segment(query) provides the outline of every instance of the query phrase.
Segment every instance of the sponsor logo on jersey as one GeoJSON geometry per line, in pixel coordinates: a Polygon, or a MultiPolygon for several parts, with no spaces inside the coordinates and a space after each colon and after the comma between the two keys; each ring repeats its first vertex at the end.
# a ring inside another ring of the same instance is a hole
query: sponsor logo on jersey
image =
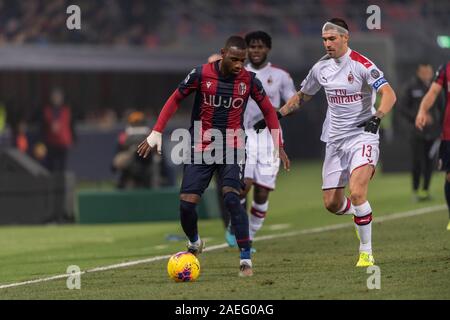
{"type": "Polygon", "coordinates": [[[354,77],[351,71],[350,72],[348,76],[348,81],[351,85],[354,81],[354,77]]]}
{"type": "Polygon", "coordinates": [[[330,103],[337,104],[347,104],[356,102],[362,100],[362,95],[358,93],[356,94],[352,94],[348,95],[346,89],[336,89],[334,95],[328,95],[328,99],[330,103]]]}
{"type": "Polygon", "coordinates": [[[239,84],[238,91],[240,95],[244,95],[246,92],[247,88],[245,83],[242,82],[239,84]]]}
{"type": "Polygon", "coordinates": [[[223,107],[227,109],[231,107],[235,109],[237,109],[243,107],[244,103],[244,99],[242,98],[224,97],[220,95],[208,95],[205,93],[203,93],[203,102],[204,104],[209,106],[218,108],[219,107],[223,107]]]}

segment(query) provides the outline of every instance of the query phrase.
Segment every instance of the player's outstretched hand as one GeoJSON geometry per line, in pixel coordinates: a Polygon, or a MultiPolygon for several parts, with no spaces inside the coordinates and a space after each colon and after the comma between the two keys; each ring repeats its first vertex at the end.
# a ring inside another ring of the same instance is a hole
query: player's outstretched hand
{"type": "Polygon", "coordinates": [[[161,133],[156,131],[152,131],[150,135],[143,141],[139,144],[137,151],[140,157],[147,158],[151,151],[155,149],[155,146],[159,155],[160,153],[161,155],[162,138],[162,134],[161,133]]]}
{"type": "Polygon", "coordinates": [[[290,161],[288,156],[283,147],[281,147],[279,148],[280,152],[279,155],[282,162],[285,170],[290,171],[290,161]]]}
{"type": "Polygon", "coordinates": [[[380,118],[376,116],[372,116],[371,118],[357,126],[359,128],[364,127],[364,131],[367,132],[371,133],[376,134],[379,128],[381,122],[381,118],[380,118]]]}

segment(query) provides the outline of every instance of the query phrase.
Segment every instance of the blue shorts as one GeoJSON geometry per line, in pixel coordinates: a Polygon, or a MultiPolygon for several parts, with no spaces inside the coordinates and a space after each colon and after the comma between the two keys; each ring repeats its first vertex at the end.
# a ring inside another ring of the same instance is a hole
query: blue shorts
{"type": "Polygon", "coordinates": [[[183,178],[180,193],[183,194],[197,194],[201,196],[208,186],[216,170],[217,170],[219,179],[222,183],[222,185],[217,187],[230,187],[240,191],[244,188],[244,184],[243,179],[245,167],[245,150],[243,153],[244,157],[243,161],[237,161],[236,156],[234,163],[222,163],[204,164],[206,163],[196,164],[184,164],[183,178]]]}

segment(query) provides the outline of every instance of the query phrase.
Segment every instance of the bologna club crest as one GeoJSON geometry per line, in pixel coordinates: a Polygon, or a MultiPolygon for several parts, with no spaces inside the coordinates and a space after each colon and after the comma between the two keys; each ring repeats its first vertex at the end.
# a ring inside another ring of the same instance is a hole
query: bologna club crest
{"type": "Polygon", "coordinates": [[[351,85],[352,84],[354,80],[354,77],[351,71],[348,76],[348,81],[351,85]]]}
{"type": "Polygon", "coordinates": [[[246,92],[246,84],[242,82],[239,84],[238,91],[240,95],[244,95],[246,92]]]}

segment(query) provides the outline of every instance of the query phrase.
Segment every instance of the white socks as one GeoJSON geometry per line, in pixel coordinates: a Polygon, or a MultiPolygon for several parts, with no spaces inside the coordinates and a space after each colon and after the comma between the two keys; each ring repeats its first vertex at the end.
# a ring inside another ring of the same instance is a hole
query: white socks
{"type": "Polygon", "coordinates": [[[372,210],[370,205],[368,201],[358,206],[354,206],[355,212],[354,217],[354,221],[359,234],[360,240],[360,252],[364,252],[372,254],[372,245],[371,241],[372,225],[372,210]]]}
{"type": "Polygon", "coordinates": [[[195,247],[200,246],[201,242],[200,236],[199,235],[197,241],[193,242],[192,243],[189,239],[189,245],[195,246],[197,246],[195,247]]]}
{"type": "Polygon", "coordinates": [[[269,202],[267,201],[266,203],[262,204],[258,204],[253,201],[252,204],[251,213],[249,219],[249,234],[250,240],[254,240],[253,239],[257,231],[260,230],[263,224],[268,208],[269,202]]]}

